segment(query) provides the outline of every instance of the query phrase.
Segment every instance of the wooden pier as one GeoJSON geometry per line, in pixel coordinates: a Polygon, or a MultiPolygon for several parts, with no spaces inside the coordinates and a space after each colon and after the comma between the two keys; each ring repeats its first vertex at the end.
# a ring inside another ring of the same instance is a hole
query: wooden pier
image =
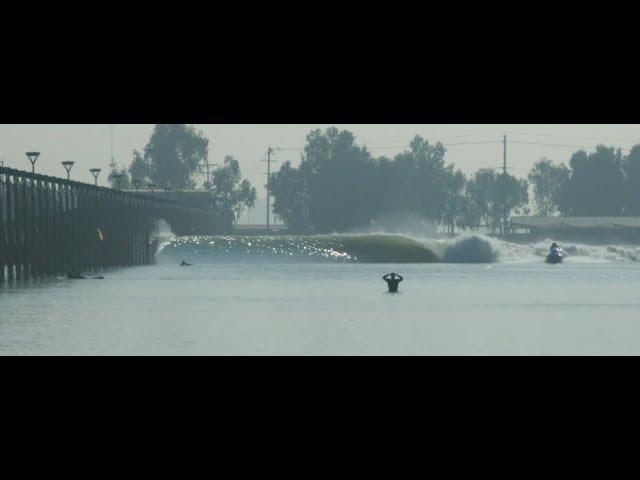
{"type": "Polygon", "coordinates": [[[154,240],[160,220],[166,220],[176,234],[206,234],[225,233],[230,227],[214,210],[189,207],[174,201],[97,186],[8,168],[0,166],[0,283],[62,275],[69,270],[75,272],[92,272],[115,267],[152,264],[157,246],[154,240]]]}

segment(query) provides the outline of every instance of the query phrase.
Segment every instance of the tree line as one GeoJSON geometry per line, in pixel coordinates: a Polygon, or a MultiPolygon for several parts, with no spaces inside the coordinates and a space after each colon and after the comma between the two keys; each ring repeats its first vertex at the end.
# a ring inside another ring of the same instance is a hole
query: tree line
{"type": "Polygon", "coordinates": [[[309,132],[298,168],[287,162],[270,177],[270,189],[274,199],[273,210],[287,225],[290,231],[300,233],[322,233],[346,231],[375,224],[376,220],[387,215],[413,213],[429,219],[452,233],[457,229],[478,229],[482,224],[494,232],[500,229],[509,215],[529,215],[529,190],[532,194],[537,215],[552,216],[557,214],[583,216],[640,214],[640,145],[636,146],[625,157],[620,149],[598,145],[594,153],[579,151],[574,153],[568,166],[544,158],[536,163],[525,180],[494,169],[481,169],[469,176],[445,161],[446,150],[441,143],[431,144],[420,136],[415,136],[406,149],[392,158],[373,156],[365,146],[359,146],[352,132],[330,128],[309,132]]]}
{"type": "Polygon", "coordinates": [[[544,158],[535,164],[528,177],[533,186],[534,198],[539,214],[547,216],[557,214],[576,216],[609,216],[640,215],[640,145],[633,146],[628,154],[624,155],[621,149],[600,145],[591,153],[582,150],[575,152],[570,159],[568,168],[565,164],[555,164],[550,160],[544,158]]]}
{"type": "Polygon", "coordinates": [[[205,179],[199,186],[198,179],[202,173],[207,158],[209,141],[202,132],[183,124],[157,124],[142,152],[133,149],[133,158],[128,168],[118,165],[112,160],[108,180],[113,188],[119,185],[123,189],[131,189],[135,179],[145,188],[152,187],[169,191],[194,189],[198,187],[211,191],[213,207],[239,218],[244,210],[254,206],[257,194],[255,189],[248,180],[242,178],[239,162],[232,156],[226,156],[222,165],[211,170],[209,184],[205,179]]]}

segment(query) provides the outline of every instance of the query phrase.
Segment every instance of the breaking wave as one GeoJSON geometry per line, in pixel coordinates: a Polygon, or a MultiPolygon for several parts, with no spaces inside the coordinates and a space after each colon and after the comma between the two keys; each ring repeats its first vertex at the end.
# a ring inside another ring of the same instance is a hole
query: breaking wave
{"type": "MultiPolygon", "coordinates": [[[[416,238],[406,235],[378,233],[351,235],[287,236],[205,236],[173,237],[166,231],[159,243],[159,260],[174,261],[184,260],[199,262],[236,262],[262,260],[280,262],[291,262],[394,263],[447,263],[540,262],[547,256],[552,239],[528,244],[508,242],[482,235],[465,235],[444,239],[416,238]]],[[[599,246],[567,242],[561,245],[567,262],[627,262],[640,260],[640,246],[599,246]]]]}
{"type": "Polygon", "coordinates": [[[178,257],[193,254],[205,258],[237,260],[250,260],[258,258],[280,261],[310,261],[388,263],[431,263],[439,261],[437,256],[420,241],[408,237],[387,235],[331,235],[327,236],[199,236],[174,238],[163,250],[162,256],[178,257]]]}

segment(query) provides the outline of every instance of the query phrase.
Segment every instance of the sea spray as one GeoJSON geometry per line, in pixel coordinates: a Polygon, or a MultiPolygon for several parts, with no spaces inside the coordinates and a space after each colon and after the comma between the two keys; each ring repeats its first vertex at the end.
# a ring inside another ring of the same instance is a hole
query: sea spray
{"type": "Polygon", "coordinates": [[[465,236],[467,235],[453,239],[447,244],[441,257],[441,261],[445,263],[491,263],[496,262],[499,258],[499,247],[487,237],[482,237],[478,235],[465,236]]]}
{"type": "Polygon", "coordinates": [[[410,213],[403,213],[401,214],[389,214],[381,216],[372,221],[370,225],[355,230],[348,233],[359,234],[382,235],[397,235],[407,237],[413,239],[429,239],[438,237],[438,228],[433,222],[426,218],[416,214],[410,213]]]}
{"type": "Polygon", "coordinates": [[[169,223],[163,219],[158,219],[155,224],[154,233],[151,239],[152,244],[155,248],[154,249],[154,255],[157,256],[174,240],[175,240],[176,236],[173,232],[169,223]]]}

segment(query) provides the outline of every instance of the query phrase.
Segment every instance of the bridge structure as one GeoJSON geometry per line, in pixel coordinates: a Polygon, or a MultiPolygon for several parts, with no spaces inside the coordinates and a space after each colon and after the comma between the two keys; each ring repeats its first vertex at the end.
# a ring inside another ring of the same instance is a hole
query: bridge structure
{"type": "Polygon", "coordinates": [[[0,167],[0,283],[62,275],[67,271],[78,272],[92,272],[117,267],[152,264],[157,247],[157,233],[160,220],[166,221],[177,235],[209,235],[229,232],[230,222],[221,213],[209,208],[197,208],[168,199],[118,190],[4,167],[0,167]]]}

